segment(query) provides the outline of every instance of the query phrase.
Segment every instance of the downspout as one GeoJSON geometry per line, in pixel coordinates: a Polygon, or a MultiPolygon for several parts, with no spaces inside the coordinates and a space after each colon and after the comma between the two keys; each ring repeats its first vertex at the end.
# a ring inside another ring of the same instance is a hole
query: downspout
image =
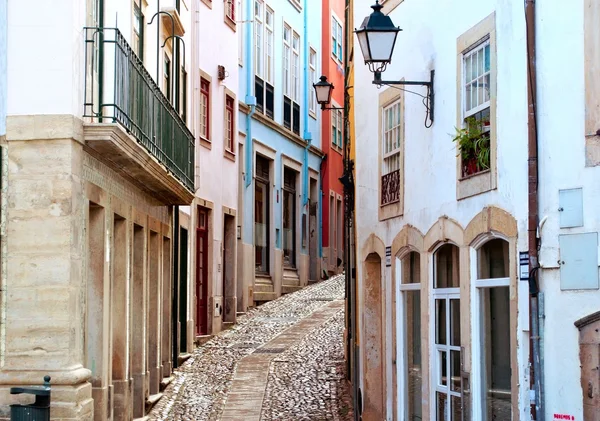
{"type": "Polygon", "coordinates": [[[525,7],[527,47],[528,121],[528,245],[529,259],[531,270],[529,276],[530,310],[530,386],[534,395],[530,402],[531,420],[544,421],[545,416],[543,404],[542,368],[540,350],[539,319],[539,281],[538,245],[537,231],[539,215],[538,170],[538,139],[536,102],[537,98],[536,63],[535,0],[526,0],[525,7]]]}
{"type": "Polygon", "coordinates": [[[303,137],[306,142],[306,146],[304,147],[303,166],[303,206],[306,207],[308,203],[309,166],[308,159],[308,149],[310,148],[312,141],[312,135],[309,129],[309,87],[311,83],[309,80],[309,68],[308,59],[309,55],[308,28],[308,0],[304,0],[303,13],[303,36],[304,40],[303,57],[303,70],[304,76],[303,93],[304,101],[303,114],[303,124],[304,128],[303,137]]]}
{"type": "Polygon", "coordinates": [[[245,102],[250,107],[250,111],[246,116],[246,134],[245,157],[245,187],[247,188],[252,184],[253,172],[252,157],[253,149],[252,126],[252,117],[255,112],[256,101],[256,97],[252,95],[252,75],[253,65],[252,61],[253,27],[254,22],[252,13],[254,1],[246,1],[246,16],[245,21],[250,24],[246,25],[245,54],[246,78],[246,91],[245,102]]]}

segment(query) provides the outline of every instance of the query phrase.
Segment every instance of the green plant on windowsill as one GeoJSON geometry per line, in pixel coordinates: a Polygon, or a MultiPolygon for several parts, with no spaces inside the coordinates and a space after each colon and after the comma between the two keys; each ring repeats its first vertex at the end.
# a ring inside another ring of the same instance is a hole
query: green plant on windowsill
{"type": "Polygon", "coordinates": [[[489,126],[489,120],[483,121],[479,121],[474,117],[470,117],[465,120],[466,124],[464,128],[455,128],[456,132],[455,136],[452,140],[458,144],[459,152],[461,156],[462,177],[466,177],[488,169],[490,166],[490,140],[489,131],[484,131],[483,126],[489,126]]]}

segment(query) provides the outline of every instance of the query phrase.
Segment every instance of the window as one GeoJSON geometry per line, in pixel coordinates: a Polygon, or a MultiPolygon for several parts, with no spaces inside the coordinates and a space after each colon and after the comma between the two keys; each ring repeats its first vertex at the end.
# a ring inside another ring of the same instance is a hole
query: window
{"type": "Polygon", "coordinates": [[[342,135],[343,119],[343,115],[342,110],[332,110],[331,116],[332,126],[332,146],[342,149],[342,135]]]}
{"type": "Polygon", "coordinates": [[[295,267],[296,247],[296,182],[297,174],[295,171],[284,167],[283,205],[283,241],[284,265],[290,267],[295,267]]]}
{"type": "MultiPolygon", "coordinates": [[[[263,8],[262,2],[260,6],[255,12],[261,14],[260,19],[262,18],[262,13],[264,9],[264,46],[259,46],[256,52],[257,60],[261,60],[260,64],[257,63],[257,71],[255,75],[255,94],[257,102],[257,110],[271,118],[274,118],[274,89],[273,85],[274,73],[274,37],[273,33],[274,19],[274,11],[268,7],[263,8]],[[259,56],[260,52],[264,51],[264,56],[259,56]]],[[[260,26],[262,31],[262,20],[260,26]]]]}
{"type": "Polygon", "coordinates": [[[343,32],[342,25],[336,17],[332,15],[331,35],[332,39],[332,54],[341,64],[343,61],[343,32]]]}
{"type": "Polygon", "coordinates": [[[261,78],[263,78],[263,20],[264,6],[263,2],[259,0],[255,0],[255,29],[254,33],[255,41],[254,45],[255,49],[255,74],[261,78]]]}
{"type": "Polygon", "coordinates": [[[163,64],[163,90],[167,99],[170,103],[172,99],[171,74],[171,61],[165,53],[163,64]]]}
{"type": "Polygon", "coordinates": [[[234,153],[234,136],[235,132],[234,130],[235,126],[234,113],[234,99],[228,95],[226,95],[226,105],[225,109],[226,125],[226,137],[225,135],[226,149],[230,152],[234,153]]]}
{"type": "Polygon", "coordinates": [[[471,134],[468,145],[469,147],[461,145],[462,171],[461,177],[466,177],[485,170],[489,169],[490,165],[489,151],[490,147],[490,97],[491,65],[490,42],[489,38],[463,54],[463,84],[462,89],[464,126],[471,134]]]}
{"type": "Polygon", "coordinates": [[[274,36],[273,32],[274,22],[274,14],[273,10],[266,6],[265,15],[265,73],[265,80],[272,85],[273,84],[274,62],[274,36]]]}
{"type": "Polygon", "coordinates": [[[300,38],[298,34],[294,31],[292,39],[292,91],[292,99],[297,102],[299,102],[300,90],[300,69],[299,58],[300,42],[300,38]]]}
{"type": "Polygon", "coordinates": [[[477,252],[477,278],[475,282],[479,311],[474,314],[475,337],[473,342],[474,346],[474,361],[479,361],[479,382],[475,383],[477,389],[474,395],[474,410],[475,418],[486,421],[512,418],[511,386],[510,306],[509,249],[509,243],[501,239],[492,239],[484,244],[477,252]]]}
{"type": "Polygon", "coordinates": [[[181,117],[184,123],[187,123],[187,73],[183,67],[181,69],[181,117]]]}
{"type": "Polygon", "coordinates": [[[300,133],[300,107],[299,103],[300,89],[300,66],[299,62],[300,44],[300,36],[295,32],[286,24],[284,24],[283,38],[284,64],[283,74],[284,82],[284,126],[299,135],[300,133]]]}
{"type": "Polygon", "coordinates": [[[336,253],[336,248],[335,229],[336,223],[335,219],[336,215],[335,204],[336,206],[334,194],[331,194],[329,204],[329,238],[329,264],[334,266],[335,262],[334,257],[336,253]]]}
{"type": "Polygon", "coordinates": [[[284,86],[283,93],[287,96],[291,96],[290,81],[291,52],[291,48],[290,44],[291,40],[291,28],[286,24],[284,24],[283,37],[283,60],[284,64],[283,69],[283,78],[284,86]]]}
{"type": "MultiPolygon", "coordinates": [[[[316,65],[317,53],[311,46],[310,50],[309,61],[309,80],[311,84],[317,83],[316,76],[316,65]]],[[[313,90],[311,86],[310,92],[309,105],[309,111],[315,114],[316,112],[316,107],[317,103],[314,88],[313,90]]]]}
{"type": "Polygon", "coordinates": [[[455,140],[457,161],[457,199],[460,200],[495,189],[497,185],[497,162],[496,158],[497,140],[497,122],[495,113],[496,105],[496,65],[497,61],[496,46],[495,14],[494,12],[457,38],[457,66],[459,70],[456,81],[457,102],[461,105],[456,117],[457,136],[455,140]]]}
{"type": "Polygon", "coordinates": [[[401,138],[402,134],[401,125],[401,101],[397,100],[383,109],[382,146],[382,187],[381,204],[385,205],[396,202],[400,200],[400,176],[401,154],[401,138]]]}
{"type": "Polygon", "coordinates": [[[460,421],[462,416],[461,397],[462,391],[461,387],[460,364],[461,359],[460,300],[459,277],[459,250],[457,246],[450,244],[444,244],[436,252],[434,256],[434,286],[433,293],[435,317],[433,318],[435,341],[434,361],[432,372],[432,386],[435,393],[436,420],[455,421],[460,421]]]}
{"type": "Polygon", "coordinates": [[[235,12],[236,14],[236,1],[238,0],[226,0],[225,7],[225,11],[226,17],[230,19],[234,23],[236,18],[235,12]]]}
{"type": "Polygon", "coordinates": [[[200,92],[200,136],[206,140],[210,140],[210,83],[205,79],[201,77],[200,92]]]}
{"type": "Polygon", "coordinates": [[[144,16],[141,9],[139,2],[141,0],[136,0],[133,4],[133,15],[134,19],[133,26],[133,41],[132,45],[135,54],[143,61],[144,30],[144,16]]]}
{"type": "Polygon", "coordinates": [[[399,288],[401,292],[400,303],[401,323],[399,341],[400,345],[397,350],[401,369],[401,380],[404,392],[398,406],[405,416],[399,418],[409,421],[422,420],[422,367],[421,344],[421,332],[420,277],[420,254],[416,252],[409,252],[400,262],[400,284],[399,288]]]}

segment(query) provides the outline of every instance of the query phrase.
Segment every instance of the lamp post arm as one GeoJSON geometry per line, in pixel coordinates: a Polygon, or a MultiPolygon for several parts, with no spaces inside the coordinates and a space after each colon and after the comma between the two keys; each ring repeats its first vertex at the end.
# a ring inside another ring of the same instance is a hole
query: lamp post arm
{"type": "Polygon", "coordinates": [[[343,110],[346,108],[342,107],[327,107],[328,106],[324,105],[325,104],[321,105],[321,110],[343,110]]]}
{"type": "Polygon", "coordinates": [[[427,95],[425,96],[419,94],[408,90],[406,92],[412,93],[421,96],[428,101],[423,103],[427,109],[427,114],[425,122],[425,127],[430,127],[434,120],[434,79],[435,71],[431,69],[431,77],[430,81],[385,81],[381,79],[381,72],[378,71],[374,72],[374,79],[372,83],[378,86],[386,85],[389,86],[427,86],[427,95]],[[431,124],[427,126],[427,116],[429,119],[431,124]]]}

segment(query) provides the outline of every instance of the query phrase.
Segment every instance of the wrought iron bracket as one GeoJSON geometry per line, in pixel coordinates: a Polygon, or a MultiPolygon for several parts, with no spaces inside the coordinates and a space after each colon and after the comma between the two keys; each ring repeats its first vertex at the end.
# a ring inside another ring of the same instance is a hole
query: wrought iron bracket
{"type": "Polygon", "coordinates": [[[424,125],[428,128],[433,124],[434,118],[434,80],[435,70],[431,70],[429,81],[391,81],[381,80],[381,71],[374,71],[374,79],[372,83],[380,87],[384,85],[389,86],[427,86],[427,92],[426,97],[415,92],[406,90],[405,91],[409,93],[415,94],[424,98],[424,104],[427,111],[424,125]],[[427,124],[427,120],[429,120],[430,124],[427,124]]]}

